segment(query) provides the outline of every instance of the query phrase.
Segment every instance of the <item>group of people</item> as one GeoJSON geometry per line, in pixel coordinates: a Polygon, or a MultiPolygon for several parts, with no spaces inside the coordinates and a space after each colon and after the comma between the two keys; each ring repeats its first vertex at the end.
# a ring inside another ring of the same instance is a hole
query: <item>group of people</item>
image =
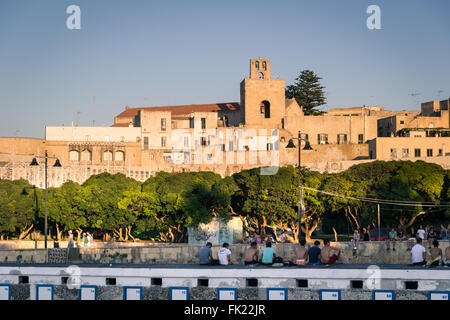
{"type": "Polygon", "coordinates": [[[429,267],[440,266],[445,266],[450,267],[450,245],[446,248],[444,254],[441,248],[439,248],[439,242],[436,238],[432,242],[433,248],[429,247],[430,253],[430,258],[427,262],[427,250],[422,244],[423,241],[421,237],[416,238],[416,243],[411,249],[412,265],[425,265],[429,267]]]}
{"type": "MultiPolygon", "coordinates": [[[[90,232],[82,233],[81,244],[76,243],[78,247],[82,247],[87,248],[92,246],[94,242],[93,236],[90,232]]],[[[68,248],[73,248],[75,247],[75,243],[73,238],[73,234],[71,230],[69,230],[68,233],[68,248]]]]}
{"type": "MultiPolygon", "coordinates": [[[[296,251],[296,261],[285,260],[277,255],[276,251],[272,247],[272,242],[268,241],[266,242],[266,246],[260,254],[258,247],[258,243],[254,241],[250,243],[250,247],[246,249],[245,253],[244,262],[245,265],[269,265],[273,266],[296,265],[318,265],[322,264],[327,265],[335,264],[338,260],[340,255],[340,249],[336,247],[330,246],[329,240],[325,239],[323,243],[323,248],[320,248],[320,241],[315,241],[313,246],[307,250],[305,240],[301,240],[300,245],[296,251]]],[[[218,252],[218,259],[214,259],[211,249],[212,245],[209,241],[205,247],[201,248],[198,253],[199,265],[232,265],[231,254],[232,254],[228,243],[224,243],[218,252]]]]}
{"type": "MultiPolygon", "coordinates": [[[[442,223],[439,227],[427,226],[424,228],[422,224],[416,229],[413,227],[408,228],[407,230],[401,227],[396,228],[392,226],[385,241],[386,245],[386,250],[390,251],[392,245],[392,250],[396,252],[396,241],[407,241],[407,251],[410,251],[416,243],[416,239],[420,238],[423,241],[428,241],[428,248],[431,249],[434,240],[450,240],[450,224],[446,228],[442,223]]],[[[360,241],[370,241],[370,227],[364,228],[361,234],[359,230],[355,230],[351,241],[353,245],[353,249],[357,251],[360,241]]]]}

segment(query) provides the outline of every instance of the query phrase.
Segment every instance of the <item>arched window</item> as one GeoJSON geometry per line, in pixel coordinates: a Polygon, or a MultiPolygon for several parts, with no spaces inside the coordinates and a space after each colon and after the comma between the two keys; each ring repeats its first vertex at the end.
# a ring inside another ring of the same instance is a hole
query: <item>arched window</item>
{"type": "Polygon", "coordinates": [[[115,160],[118,161],[124,161],[125,157],[125,153],[122,151],[117,151],[115,154],[115,160]]]}
{"type": "Polygon", "coordinates": [[[79,161],[80,159],[80,155],[78,151],[74,150],[73,150],[69,152],[69,160],[72,161],[79,161]]]}
{"type": "Polygon", "coordinates": [[[266,68],[266,63],[264,60],[262,63],[262,70],[264,70],[265,72],[266,68]]]}
{"type": "Polygon", "coordinates": [[[255,70],[259,70],[259,63],[257,60],[255,63],[255,70]]]}
{"type": "Polygon", "coordinates": [[[261,102],[260,108],[260,112],[263,113],[265,118],[270,118],[270,103],[267,101],[265,100],[261,102]]]}
{"type": "Polygon", "coordinates": [[[103,160],[106,161],[112,161],[113,157],[113,153],[110,151],[105,151],[103,154],[103,160]]]}
{"type": "Polygon", "coordinates": [[[259,74],[259,79],[264,79],[264,75],[261,71],[259,74]]]}
{"type": "Polygon", "coordinates": [[[82,151],[81,157],[82,161],[92,161],[92,155],[90,151],[89,150],[86,150],[82,151]]]}

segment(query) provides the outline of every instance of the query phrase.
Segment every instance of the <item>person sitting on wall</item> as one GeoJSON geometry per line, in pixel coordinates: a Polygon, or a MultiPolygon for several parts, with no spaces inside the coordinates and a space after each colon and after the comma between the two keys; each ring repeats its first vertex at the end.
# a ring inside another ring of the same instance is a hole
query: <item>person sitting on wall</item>
{"type": "Polygon", "coordinates": [[[306,242],[303,238],[301,241],[300,239],[300,245],[296,250],[296,264],[299,265],[304,265],[308,264],[308,250],[305,246],[306,242]]]}
{"type": "Polygon", "coordinates": [[[445,251],[445,257],[444,266],[450,267],[450,246],[448,246],[445,251]]]}
{"type": "Polygon", "coordinates": [[[418,237],[417,238],[416,240],[417,242],[411,250],[412,260],[412,264],[415,265],[425,265],[426,263],[426,250],[424,246],[422,244],[422,238],[418,237]]]}
{"type": "Polygon", "coordinates": [[[199,260],[199,264],[202,265],[210,265],[214,264],[211,247],[212,247],[212,243],[211,242],[207,242],[205,246],[199,249],[197,256],[199,260]]]}
{"type": "Polygon", "coordinates": [[[252,243],[251,241],[251,246],[248,248],[247,249],[245,253],[245,262],[244,260],[245,265],[251,265],[258,264],[259,254],[257,244],[254,240],[252,243]]]}
{"type": "Polygon", "coordinates": [[[218,254],[219,264],[222,265],[230,265],[234,264],[231,262],[231,251],[228,249],[229,245],[228,243],[224,243],[222,248],[219,250],[218,254]]]}
{"type": "Polygon", "coordinates": [[[275,257],[276,259],[276,252],[272,247],[272,243],[270,242],[266,242],[266,248],[262,251],[262,255],[261,264],[266,265],[272,265],[274,262],[275,257]]]}
{"type": "Polygon", "coordinates": [[[433,244],[433,248],[430,251],[430,256],[431,254],[430,260],[427,264],[427,266],[431,267],[438,266],[441,264],[442,258],[442,251],[439,247],[439,241],[435,239],[432,244],[433,244]]]}
{"type": "Polygon", "coordinates": [[[335,264],[339,258],[340,254],[340,250],[339,248],[330,246],[330,241],[326,238],[323,243],[324,243],[324,246],[321,251],[321,259],[323,264],[328,265],[335,264]]]}
{"type": "Polygon", "coordinates": [[[321,250],[319,246],[320,244],[320,243],[317,239],[314,243],[314,246],[309,249],[308,252],[308,264],[311,265],[321,265],[322,263],[320,259],[321,250]]]}

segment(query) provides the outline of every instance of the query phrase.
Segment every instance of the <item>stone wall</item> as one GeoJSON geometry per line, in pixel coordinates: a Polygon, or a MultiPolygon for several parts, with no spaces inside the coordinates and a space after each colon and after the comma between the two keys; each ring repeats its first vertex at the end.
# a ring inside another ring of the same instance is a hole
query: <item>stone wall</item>
{"type": "MultiPolygon", "coordinates": [[[[71,249],[67,256],[67,263],[108,264],[197,264],[197,252],[202,245],[172,244],[156,244],[141,246],[127,243],[128,247],[121,247],[122,243],[117,242],[118,246],[113,247],[114,243],[109,243],[109,247],[105,247],[102,243],[95,243],[95,247],[87,248],[77,248],[71,249]]],[[[341,248],[340,262],[348,264],[411,264],[411,253],[407,250],[407,242],[396,242],[396,251],[387,251],[384,242],[369,242],[362,243],[354,256],[351,243],[332,243],[332,245],[341,248]]],[[[0,263],[43,263],[50,262],[47,250],[43,249],[22,249],[18,250],[6,249],[0,251],[0,263]]],[[[280,257],[290,260],[295,261],[295,251],[298,245],[277,243],[272,246],[280,257]]],[[[243,264],[245,251],[248,245],[241,244],[230,245],[232,263],[243,264]]],[[[450,245],[448,241],[440,241],[440,246],[443,250],[450,245]]],[[[213,254],[215,258],[221,246],[212,246],[213,254]]],[[[259,248],[260,253],[264,247],[260,244],[259,248]]],[[[61,247],[66,247],[62,242],[61,247]]]]}

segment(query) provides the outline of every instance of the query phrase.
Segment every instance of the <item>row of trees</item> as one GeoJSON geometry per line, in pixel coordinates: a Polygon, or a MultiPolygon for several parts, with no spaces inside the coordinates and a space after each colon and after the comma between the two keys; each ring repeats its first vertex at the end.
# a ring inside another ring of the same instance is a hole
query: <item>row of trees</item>
{"type": "MultiPolygon", "coordinates": [[[[271,231],[277,237],[277,230],[291,230],[295,241],[298,233],[297,215],[298,193],[298,170],[294,167],[281,167],[276,175],[260,175],[260,169],[246,170],[225,178],[211,172],[201,172],[171,174],[162,172],[142,183],[121,174],[112,175],[105,173],[91,177],[82,185],[69,181],[58,188],[48,188],[48,221],[58,241],[67,230],[74,230],[78,235],[87,230],[100,234],[113,236],[120,240],[151,239],[172,242],[187,242],[187,227],[209,222],[216,216],[226,220],[234,216],[242,218],[246,231],[259,233],[271,231]]],[[[441,166],[420,161],[414,162],[391,161],[387,162],[377,161],[354,166],[339,174],[319,173],[302,168],[302,186],[331,193],[357,197],[421,202],[450,203],[450,170],[444,170],[441,166]]],[[[12,181],[0,180],[0,235],[22,239],[33,232],[43,230],[44,204],[44,190],[33,187],[23,180],[12,181]]],[[[327,221],[346,220],[353,229],[377,222],[377,209],[375,204],[304,190],[306,213],[302,219],[302,232],[309,239],[316,228],[327,221]]],[[[406,227],[419,222],[450,222],[450,209],[443,207],[401,207],[382,204],[382,218],[384,226],[394,224],[406,227]]]]}

